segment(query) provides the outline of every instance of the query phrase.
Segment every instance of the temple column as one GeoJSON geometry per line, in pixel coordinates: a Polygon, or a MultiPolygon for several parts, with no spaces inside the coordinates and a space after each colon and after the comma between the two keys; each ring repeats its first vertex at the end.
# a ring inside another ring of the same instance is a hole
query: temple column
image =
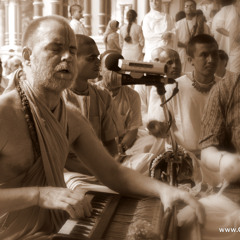
{"type": "Polygon", "coordinates": [[[120,26],[123,26],[124,24],[124,19],[125,5],[124,4],[120,4],[120,9],[121,15],[120,26]]]}
{"type": "Polygon", "coordinates": [[[91,0],[84,0],[84,20],[85,26],[88,31],[89,36],[90,35],[92,34],[91,31],[91,0]]]}
{"type": "Polygon", "coordinates": [[[68,18],[68,0],[63,0],[62,9],[62,15],[63,17],[68,18]]]}
{"type": "Polygon", "coordinates": [[[105,0],[99,0],[99,15],[98,13],[99,17],[99,28],[98,33],[99,35],[103,35],[103,34],[105,31],[105,19],[106,15],[105,10],[105,0]]]}
{"type": "Polygon", "coordinates": [[[42,0],[34,0],[33,5],[33,19],[39,18],[39,17],[43,16],[43,4],[42,0]]]}
{"type": "Polygon", "coordinates": [[[107,25],[111,18],[111,0],[108,0],[107,2],[106,11],[105,26],[107,25]]]}
{"type": "Polygon", "coordinates": [[[21,11],[20,2],[17,0],[11,0],[9,1],[8,12],[8,17],[9,41],[9,45],[20,45],[21,43],[21,15],[20,17],[21,11]]]}
{"type": "Polygon", "coordinates": [[[5,15],[5,29],[4,40],[5,38],[4,43],[5,45],[9,45],[9,9],[8,11],[9,7],[9,3],[8,1],[4,1],[5,15]]]}
{"type": "Polygon", "coordinates": [[[164,12],[169,14],[169,11],[171,0],[165,0],[162,2],[163,8],[163,12],[164,12]]]}
{"type": "Polygon", "coordinates": [[[62,7],[61,5],[62,1],[60,0],[52,0],[50,1],[51,9],[51,15],[62,15],[62,7]]]}
{"type": "Polygon", "coordinates": [[[5,45],[5,38],[4,33],[5,35],[5,8],[3,3],[0,3],[0,47],[4,45],[5,45]]]}
{"type": "Polygon", "coordinates": [[[144,7],[143,5],[144,9],[144,15],[148,13],[150,9],[149,0],[144,0],[144,7]]]}
{"type": "Polygon", "coordinates": [[[136,11],[137,13],[138,7],[138,3],[137,5],[138,1],[137,0],[133,0],[133,4],[132,9],[136,11]]]}

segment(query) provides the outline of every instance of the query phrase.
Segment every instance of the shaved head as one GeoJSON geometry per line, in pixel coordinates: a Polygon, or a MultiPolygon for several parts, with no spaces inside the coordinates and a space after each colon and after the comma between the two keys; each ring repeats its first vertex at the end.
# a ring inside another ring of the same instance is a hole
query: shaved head
{"type": "Polygon", "coordinates": [[[84,35],[80,34],[76,34],[77,48],[77,54],[78,56],[83,54],[86,53],[87,49],[85,46],[96,45],[96,43],[91,37],[84,35]]]}
{"type": "Polygon", "coordinates": [[[23,35],[22,42],[22,47],[28,47],[32,48],[32,47],[36,42],[39,38],[39,29],[44,23],[48,23],[51,21],[56,21],[62,24],[65,26],[70,28],[68,23],[65,18],[58,16],[46,16],[34,20],[31,22],[25,31],[23,35]]]}

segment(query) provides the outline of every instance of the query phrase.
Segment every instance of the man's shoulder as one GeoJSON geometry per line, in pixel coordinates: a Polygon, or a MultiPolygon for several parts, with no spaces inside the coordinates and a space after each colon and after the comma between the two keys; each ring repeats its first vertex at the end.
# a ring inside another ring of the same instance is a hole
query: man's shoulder
{"type": "Polygon", "coordinates": [[[179,27],[177,26],[182,25],[186,23],[186,18],[184,18],[176,22],[176,26],[179,27]]]}
{"type": "Polygon", "coordinates": [[[185,73],[180,76],[180,77],[176,79],[176,82],[179,82],[177,83],[181,85],[187,83],[188,82],[192,82],[192,73],[190,72],[186,73],[185,73]]]}
{"type": "Polygon", "coordinates": [[[126,93],[126,94],[129,98],[130,101],[133,101],[134,99],[134,101],[138,99],[140,99],[139,93],[135,90],[132,88],[128,86],[122,86],[122,91],[126,93]]]}
{"type": "Polygon", "coordinates": [[[3,93],[5,94],[0,95],[0,111],[7,109],[13,108],[17,106],[20,102],[19,96],[16,89],[14,89],[7,93],[3,93]]]}
{"type": "Polygon", "coordinates": [[[236,88],[239,89],[238,91],[240,91],[240,76],[238,73],[228,72],[224,78],[217,82],[216,87],[218,87],[220,91],[227,92],[229,92],[230,95],[236,88]]]}
{"type": "Polygon", "coordinates": [[[11,124],[11,122],[15,124],[16,124],[16,121],[19,122],[21,114],[23,117],[23,112],[20,99],[18,94],[16,90],[13,90],[9,92],[1,95],[0,98],[0,126],[3,126],[11,124]]]}
{"type": "Polygon", "coordinates": [[[103,86],[95,84],[96,83],[89,83],[89,88],[93,90],[94,91],[89,90],[92,92],[94,92],[97,98],[99,98],[100,97],[103,101],[105,100],[107,101],[111,100],[111,96],[108,90],[103,87],[103,86]]]}

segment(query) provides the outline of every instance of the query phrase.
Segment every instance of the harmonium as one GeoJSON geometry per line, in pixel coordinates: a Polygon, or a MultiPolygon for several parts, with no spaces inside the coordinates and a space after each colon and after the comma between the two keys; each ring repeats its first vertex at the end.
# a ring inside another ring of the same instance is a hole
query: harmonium
{"type": "Polygon", "coordinates": [[[139,199],[126,197],[116,194],[100,192],[91,192],[92,199],[91,201],[93,209],[91,217],[76,220],[68,219],[56,235],[54,235],[53,240],[101,240],[177,240],[177,229],[176,218],[173,217],[174,212],[169,210],[164,212],[163,207],[159,198],[147,198],[139,199]]]}

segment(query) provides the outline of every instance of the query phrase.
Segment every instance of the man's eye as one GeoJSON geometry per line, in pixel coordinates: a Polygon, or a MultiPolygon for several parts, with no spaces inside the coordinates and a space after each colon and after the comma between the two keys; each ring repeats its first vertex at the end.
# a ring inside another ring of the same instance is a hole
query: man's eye
{"type": "Polygon", "coordinates": [[[86,59],[86,60],[90,62],[92,62],[96,60],[97,58],[93,56],[89,57],[86,59]]]}
{"type": "Polygon", "coordinates": [[[173,61],[171,60],[166,63],[168,65],[172,65],[173,63],[173,61]]]}
{"type": "Polygon", "coordinates": [[[76,55],[77,54],[77,50],[76,49],[72,49],[71,47],[70,52],[71,54],[76,55]]]}

